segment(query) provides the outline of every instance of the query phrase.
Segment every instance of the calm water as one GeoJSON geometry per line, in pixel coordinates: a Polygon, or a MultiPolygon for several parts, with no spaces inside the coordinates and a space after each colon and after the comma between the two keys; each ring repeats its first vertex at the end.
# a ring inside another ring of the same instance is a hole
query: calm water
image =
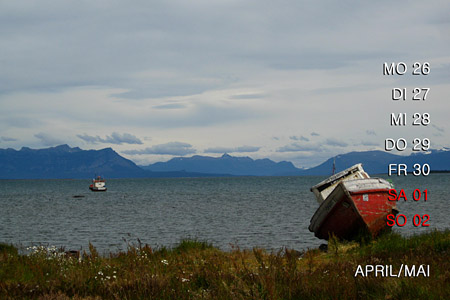
{"type": "MultiPolygon", "coordinates": [[[[104,193],[93,193],[88,190],[89,180],[0,180],[0,241],[24,246],[43,245],[63,246],[67,249],[86,249],[90,241],[102,253],[126,249],[125,241],[136,242],[137,238],[153,247],[166,246],[171,247],[183,238],[196,238],[207,241],[225,250],[230,249],[230,245],[236,245],[242,248],[262,247],[271,250],[277,250],[286,247],[297,249],[305,249],[315,247],[323,243],[308,231],[309,221],[318,206],[309,188],[326,177],[237,177],[233,178],[208,178],[107,180],[108,191],[104,193]],[[74,198],[75,194],[85,197],[74,198]]],[[[435,228],[442,229],[449,228],[447,201],[450,190],[450,174],[435,174],[425,177],[391,178],[398,189],[404,188],[409,197],[414,189],[428,190],[428,202],[409,200],[398,204],[400,211],[408,217],[408,225],[395,229],[405,235],[435,228]],[[411,225],[413,214],[430,214],[429,228],[417,228],[411,225]]]]}

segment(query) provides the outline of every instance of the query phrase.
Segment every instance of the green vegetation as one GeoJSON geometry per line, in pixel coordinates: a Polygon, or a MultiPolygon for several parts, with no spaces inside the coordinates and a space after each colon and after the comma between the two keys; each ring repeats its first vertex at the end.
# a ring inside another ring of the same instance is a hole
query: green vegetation
{"type": "Polygon", "coordinates": [[[271,254],[261,249],[241,250],[236,247],[230,251],[222,251],[205,242],[194,240],[183,240],[174,248],[153,249],[145,244],[129,245],[127,251],[101,257],[91,244],[89,253],[66,253],[62,249],[38,247],[31,248],[28,254],[21,254],[13,246],[0,244],[0,299],[7,299],[450,299],[450,230],[441,232],[437,231],[406,238],[393,233],[385,234],[375,241],[369,241],[361,244],[340,242],[334,239],[329,244],[328,253],[315,249],[302,252],[286,249],[271,254]],[[429,265],[430,274],[424,272],[411,276],[392,277],[373,272],[366,276],[359,274],[355,276],[358,266],[377,265],[391,266],[392,272],[397,274],[402,264],[412,266],[429,265]]]}

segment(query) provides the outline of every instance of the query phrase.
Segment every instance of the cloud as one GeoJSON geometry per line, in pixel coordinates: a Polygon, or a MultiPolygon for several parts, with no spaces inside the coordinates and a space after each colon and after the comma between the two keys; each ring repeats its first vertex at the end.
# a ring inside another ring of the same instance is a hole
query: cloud
{"type": "Polygon", "coordinates": [[[102,139],[98,136],[90,136],[86,134],[82,135],[78,135],[76,136],[88,143],[95,144],[99,142],[103,142],[101,141],[102,139]]]}
{"type": "Polygon", "coordinates": [[[329,146],[338,147],[347,147],[348,145],[348,144],[344,142],[334,138],[329,138],[325,140],[325,144],[329,146]]]}
{"type": "MultiPolygon", "coordinates": [[[[430,127],[434,143],[448,146],[450,118],[445,118],[446,98],[450,80],[450,57],[448,53],[448,13],[450,4],[443,1],[436,5],[414,0],[407,5],[392,3],[388,11],[384,2],[319,2],[286,0],[283,5],[273,1],[140,1],[133,5],[123,2],[92,1],[85,5],[72,1],[41,0],[39,6],[22,1],[3,1],[0,5],[0,58],[0,135],[16,137],[19,142],[12,142],[7,146],[34,145],[41,141],[47,144],[62,142],[54,137],[71,138],[80,145],[109,143],[120,149],[141,149],[154,145],[143,138],[151,133],[155,141],[183,141],[203,150],[218,151],[221,145],[260,144],[261,150],[224,147],[220,150],[243,151],[257,150],[258,156],[276,156],[281,160],[304,155],[324,158],[324,154],[354,150],[378,136],[389,136],[393,129],[381,120],[393,110],[393,105],[380,105],[380,98],[387,103],[391,89],[396,86],[412,87],[425,77],[418,76],[382,77],[382,62],[406,61],[410,75],[412,62],[422,58],[431,62],[432,70],[425,83],[431,86],[435,101],[427,102],[427,110],[439,127],[430,127]],[[415,43],[418,36],[425,37],[427,43],[415,43]],[[45,132],[47,136],[32,137],[38,132],[45,132]],[[134,133],[128,136],[122,132],[134,133]]],[[[409,140],[419,134],[418,128],[405,128],[401,134],[409,140]]],[[[150,155],[135,157],[139,159],[158,159],[150,155]]]]}
{"type": "Polygon", "coordinates": [[[95,144],[100,143],[121,144],[143,144],[141,140],[135,136],[131,134],[127,133],[122,134],[122,135],[116,132],[112,132],[111,136],[106,136],[106,138],[102,138],[98,136],[92,136],[85,134],[76,136],[88,143],[95,144]]]}
{"type": "Polygon", "coordinates": [[[276,150],[278,152],[307,152],[311,151],[316,152],[321,152],[322,150],[322,148],[317,145],[308,145],[297,143],[292,143],[292,144],[281,147],[276,150]]]}
{"type": "Polygon", "coordinates": [[[153,108],[158,109],[181,109],[186,107],[187,106],[179,103],[172,103],[170,104],[165,104],[161,105],[153,106],[153,108]]]}
{"type": "Polygon", "coordinates": [[[40,120],[39,120],[28,117],[24,117],[18,114],[14,115],[16,116],[11,116],[10,114],[6,113],[4,117],[1,117],[1,113],[0,116],[0,120],[3,126],[20,128],[29,129],[33,129],[43,124],[40,120]]]}
{"type": "Polygon", "coordinates": [[[55,138],[50,135],[42,132],[34,135],[34,136],[40,140],[43,145],[48,146],[60,145],[66,143],[62,140],[57,138],[55,138]]]}
{"type": "Polygon", "coordinates": [[[235,149],[236,151],[234,152],[256,152],[262,147],[252,146],[240,146],[235,149]]]}
{"type": "Polygon", "coordinates": [[[192,148],[191,144],[180,142],[170,142],[163,144],[155,145],[151,147],[148,147],[142,150],[128,150],[122,151],[124,154],[133,155],[156,154],[157,155],[169,155],[184,156],[184,155],[196,153],[196,150],[192,148]]]}
{"type": "Polygon", "coordinates": [[[439,127],[434,124],[432,124],[432,127],[439,131],[440,132],[445,132],[444,128],[439,127]]]}
{"type": "Polygon", "coordinates": [[[301,142],[295,142],[284,146],[277,149],[276,152],[314,152],[318,153],[326,150],[326,148],[333,147],[346,147],[349,145],[342,141],[338,140],[334,138],[329,138],[322,142],[318,143],[312,143],[314,144],[309,143],[309,139],[302,136],[298,137],[292,135],[289,139],[299,141],[301,142]]]}
{"type": "MultiPolygon", "coordinates": [[[[4,71],[0,75],[0,90],[6,91],[29,90],[51,90],[90,85],[101,86],[114,86],[128,90],[116,96],[131,99],[139,99],[196,94],[232,84],[242,74],[274,68],[281,70],[303,69],[314,70],[331,70],[376,57],[386,56],[386,51],[377,45],[386,38],[387,42],[397,39],[398,25],[389,23],[398,5],[382,16],[367,14],[378,10],[383,4],[354,5],[350,8],[327,3],[329,9],[324,9],[323,4],[305,5],[304,1],[288,1],[289,5],[275,6],[269,1],[248,2],[222,1],[203,1],[192,3],[162,1],[158,3],[144,1],[136,5],[120,3],[105,6],[103,2],[81,6],[73,2],[65,2],[56,6],[45,0],[42,6],[48,9],[37,8],[33,5],[11,4],[2,6],[2,48],[0,57],[6,57],[4,71]],[[392,31],[382,35],[376,34],[376,30],[383,30],[393,26],[392,31]],[[355,23],[359,20],[367,20],[363,24],[355,23]],[[383,24],[385,26],[374,26],[374,22],[383,24]]],[[[417,13],[412,4],[406,12],[402,6],[402,17],[396,19],[400,25],[403,20],[416,19],[417,13]]],[[[445,9],[428,8],[428,14],[432,15],[445,9]]],[[[423,27],[424,20],[420,19],[414,27],[423,27]]],[[[235,95],[239,98],[247,95],[235,95]]]]}
{"type": "Polygon", "coordinates": [[[380,146],[380,144],[376,142],[367,141],[363,141],[359,144],[365,146],[380,146]]]}
{"type": "Polygon", "coordinates": [[[193,80],[187,81],[182,78],[174,78],[168,82],[160,81],[159,83],[151,78],[144,77],[134,83],[130,82],[127,87],[129,91],[112,95],[118,98],[135,99],[157,98],[164,97],[186,96],[200,94],[206,91],[221,87],[226,85],[226,82],[221,83],[219,79],[217,83],[211,82],[206,82],[200,78],[197,80],[193,80]]]}
{"type": "Polygon", "coordinates": [[[161,128],[166,128],[205,127],[223,123],[231,123],[243,120],[255,119],[263,117],[265,113],[258,108],[231,104],[227,103],[215,103],[212,101],[208,102],[203,100],[202,101],[192,100],[189,106],[189,109],[180,110],[172,109],[162,110],[154,114],[154,117],[143,120],[144,124],[161,128]]]}
{"type": "Polygon", "coordinates": [[[204,150],[204,152],[209,153],[224,153],[243,152],[257,152],[262,147],[250,146],[241,146],[239,147],[218,147],[208,148],[204,150]]]}
{"type": "Polygon", "coordinates": [[[364,56],[354,53],[342,54],[333,54],[327,53],[327,55],[319,55],[319,53],[324,51],[317,51],[313,53],[304,52],[303,54],[293,53],[285,57],[280,57],[278,53],[274,55],[270,54],[266,55],[255,55],[251,58],[260,60],[267,63],[268,67],[278,70],[284,70],[307,69],[311,70],[314,69],[335,69],[347,66],[356,58],[362,59],[364,56]]]}
{"type": "Polygon", "coordinates": [[[241,94],[230,96],[230,99],[260,99],[265,97],[265,95],[263,94],[254,93],[252,94],[241,94]]]}
{"type": "Polygon", "coordinates": [[[289,138],[292,140],[299,141],[303,141],[307,142],[310,141],[309,138],[307,138],[303,136],[290,136],[289,138]]]}
{"type": "Polygon", "coordinates": [[[6,142],[17,141],[17,139],[9,137],[2,136],[1,135],[0,140],[6,142]]]}

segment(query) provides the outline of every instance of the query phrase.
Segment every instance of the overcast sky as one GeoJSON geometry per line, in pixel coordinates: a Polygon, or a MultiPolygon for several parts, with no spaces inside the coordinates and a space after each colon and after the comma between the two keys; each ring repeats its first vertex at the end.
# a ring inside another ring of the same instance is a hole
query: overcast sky
{"type": "Polygon", "coordinates": [[[112,148],[122,155],[140,164],[164,161],[176,156],[208,155],[218,156],[226,152],[232,155],[292,161],[297,167],[312,167],[335,155],[352,151],[383,150],[385,138],[404,138],[410,142],[415,138],[430,138],[432,148],[450,147],[450,1],[233,1],[16,1],[0,1],[0,148],[41,148],[65,144],[86,149],[112,148]],[[383,76],[384,62],[406,62],[408,70],[404,76],[383,76]],[[432,70],[428,76],[411,76],[413,62],[429,62],[432,70]],[[431,123],[427,126],[411,126],[413,113],[430,113],[431,123]],[[390,126],[390,113],[407,113],[408,126],[390,126]],[[431,89],[425,101],[411,101],[414,87],[431,89]],[[407,101],[392,101],[392,88],[407,88],[407,101]]]}

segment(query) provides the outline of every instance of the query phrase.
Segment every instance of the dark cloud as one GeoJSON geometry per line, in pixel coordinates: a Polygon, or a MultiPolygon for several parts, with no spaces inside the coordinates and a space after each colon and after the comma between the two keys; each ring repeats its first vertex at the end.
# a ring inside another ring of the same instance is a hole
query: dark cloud
{"type": "Polygon", "coordinates": [[[297,143],[292,143],[292,144],[281,147],[276,150],[278,152],[310,152],[308,151],[316,152],[320,152],[322,151],[321,147],[320,147],[316,145],[308,145],[297,143]]]}
{"type": "Polygon", "coordinates": [[[44,133],[40,132],[42,133],[35,134],[34,136],[39,139],[44,146],[52,146],[64,144],[66,143],[62,140],[54,137],[48,134],[44,133]]]}
{"type": "MultiPolygon", "coordinates": [[[[93,2],[82,6],[74,2],[62,2],[59,6],[44,0],[41,7],[21,3],[2,5],[0,12],[0,23],[2,43],[0,57],[5,57],[0,72],[0,91],[6,92],[27,90],[44,91],[89,85],[121,88],[128,91],[116,94],[118,97],[139,99],[154,97],[191,95],[227,86],[243,73],[255,66],[285,70],[298,69],[304,70],[333,69],[354,65],[358,62],[393,56],[369,43],[378,43],[377,27],[373,26],[374,20],[383,24],[395,18],[392,30],[386,37],[386,44],[398,36],[394,34],[404,19],[415,19],[418,26],[428,19],[417,18],[417,12],[411,7],[398,18],[391,17],[399,6],[394,6],[392,11],[379,16],[371,12],[380,10],[384,4],[368,3],[343,7],[327,1],[326,8],[321,4],[310,5],[304,1],[289,1],[284,5],[275,5],[269,1],[247,2],[219,2],[215,1],[196,3],[161,1],[140,2],[136,4],[93,2]],[[349,43],[348,36],[353,36],[359,43],[349,43]],[[365,20],[361,26],[355,26],[358,18],[365,20]]],[[[427,12],[429,20],[446,10],[434,8],[427,12]]],[[[245,95],[236,95],[237,99],[249,98],[245,95]]]]}
{"type": "Polygon", "coordinates": [[[366,134],[368,135],[372,135],[375,136],[376,134],[377,133],[373,130],[366,130],[366,134]]]}
{"type": "Polygon", "coordinates": [[[8,142],[17,141],[17,139],[9,137],[1,136],[0,139],[1,141],[8,142]]]}
{"type": "Polygon", "coordinates": [[[102,139],[98,136],[90,136],[86,134],[82,135],[78,135],[76,136],[88,143],[94,144],[98,143],[102,143],[102,139]]]}
{"type": "MultiPolygon", "coordinates": [[[[198,30],[197,25],[209,23],[209,14],[201,7],[193,8],[191,4],[187,10],[183,4],[173,5],[166,3],[141,3],[137,5],[92,3],[82,7],[73,3],[67,2],[56,5],[51,5],[44,0],[41,7],[52,6],[47,9],[42,9],[33,5],[11,4],[0,8],[0,22],[2,45],[0,52],[0,57],[8,57],[0,71],[0,93],[19,91],[57,91],[71,87],[90,86],[114,87],[129,90],[116,95],[123,98],[141,98],[198,94],[207,90],[223,86],[229,82],[228,78],[208,72],[208,53],[216,53],[216,51],[198,51],[197,47],[210,46],[217,36],[208,30],[198,30]],[[147,75],[148,70],[154,71],[153,75],[147,75]],[[196,35],[202,35],[201,39],[196,39],[196,35]],[[1,72],[7,68],[10,72],[1,72]]],[[[217,59],[210,57],[211,64],[219,64],[217,59]]]]}
{"type": "Polygon", "coordinates": [[[262,147],[250,146],[242,146],[238,147],[216,147],[205,149],[204,152],[209,153],[224,153],[243,152],[257,152],[262,147]]]}
{"type": "Polygon", "coordinates": [[[258,150],[262,147],[252,146],[242,146],[235,148],[236,151],[234,152],[255,152],[260,151],[258,150]]]}
{"type": "Polygon", "coordinates": [[[314,136],[319,136],[321,135],[315,132],[313,132],[309,135],[314,136]]]}
{"type": "Polygon", "coordinates": [[[432,124],[433,129],[434,128],[440,132],[445,132],[445,129],[437,126],[438,125],[432,124]]]}
{"type": "Polygon", "coordinates": [[[191,144],[179,142],[168,142],[170,143],[155,145],[151,147],[148,147],[142,150],[130,150],[122,151],[124,154],[133,155],[154,154],[159,155],[165,155],[184,156],[184,155],[196,153],[196,150],[192,148],[191,144]]]}
{"type": "Polygon", "coordinates": [[[338,147],[347,147],[348,145],[348,144],[344,142],[334,138],[329,138],[325,140],[325,144],[329,146],[338,147]]]}
{"type": "Polygon", "coordinates": [[[307,142],[310,141],[309,138],[307,138],[303,136],[291,136],[289,137],[291,140],[298,141],[303,141],[307,142]]]}
{"type": "Polygon", "coordinates": [[[143,144],[141,140],[135,136],[131,134],[127,133],[122,134],[122,135],[116,132],[112,132],[111,136],[106,136],[106,138],[102,138],[98,136],[92,136],[85,134],[76,136],[88,143],[95,144],[99,143],[122,144],[143,144]]]}

